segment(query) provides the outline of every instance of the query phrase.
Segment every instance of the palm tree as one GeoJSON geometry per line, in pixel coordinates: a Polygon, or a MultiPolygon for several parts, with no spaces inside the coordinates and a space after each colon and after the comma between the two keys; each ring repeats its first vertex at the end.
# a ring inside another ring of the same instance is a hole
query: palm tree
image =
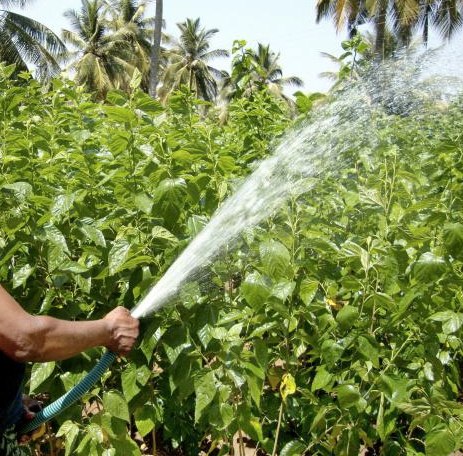
{"type": "Polygon", "coordinates": [[[279,64],[279,54],[274,53],[269,46],[259,43],[256,51],[251,52],[251,57],[255,71],[255,84],[258,86],[266,85],[271,93],[279,97],[286,98],[283,94],[283,90],[286,86],[303,87],[303,81],[297,76],[283,77],[283,71],[279,64]]]}
{"type": "Polygon", "coordinates": [[[107,20],[108,35],[112,32],[117,34],[126,41],[131,50],[130,54],[127,56],[130,64],[138,69],[142,75],[141,89],[147,90],[149,85],[149,79],[151,42],[153,19],[144,17],[147,5],[144,1],[139,2],[135,0],[106,0],[108,21],[107,20]]]}
{"type": "Polygon", "coordinates": [[[430,25],[434,26],[445,39],[450,39],[462,24],[463,4],[462,0],[329,0],[317,0],[317,22],[324,18],[332,18],[339,32],[347,20],[349,35],[352,39],[352,31],[356,30],[356,26],[369,21],[373,23],[375,34],[375,40],[374,53],[376,57],[382,59],[387,56],[386,47],[389,33],[393,34],[398,41],[399,46],[410,46],[412,34],[422,29],[423,41],[427,44],[430,25]],[[392,24],[391,30],[387,26],[388,22],[392,24]]]}
{"type": "Polygon", "coordinates": [[[439,1],[427,0],[422,0],[420,3],[420,11],[418,21],[419,27],[423,29],[422,35],[423,37],[423,41],[427,46],[429,35],[429,25],[434,26],[444,39],[449,40],[453,37],[455,33],[463,24],[463,2],[460,0],[443,0],[439,1]]]}
{"type": "Polygon", "coordinates": [[[353,38],[357,32],[357,27],[365,22],[368,16],[365,0],[318,0],[316,7],[316,22],[319,23],[322,19],[331,18],[333,21],[337,32],[340,32],[347,23],[348,38],[353,38]]]}
{"type": "Polygon", "coordinates": [[[156,0],[155,25],[153,36],[153,41],[151,49],[150,58],[149,87],[149,93],[154,99],[156,96],[157,87],[159,78],[161,51],[162,28],[163,20],[163,0],[156,0]]]}
{"type": "Polygon", "coordinates": [[[116,88],[126,89],[134,70],[134,66],[131,62],[131,43],[125,39],[124,31],[117,31],[109,34],[103,13],[104,6],[101,0],[82,0],[82,6],[80,12],[73,10],[66,11],[65,15],[71,22],[73,30],[62,30],[64,41],[72,45],[75,49],[72,55],[73,60],[70,66],[70,70],[75,72],[75,79],[78,84],[83,85],[90,91],[94,93],[97,99],[103,99],[109,89],[116,88]]]}
{"type": "Polygon", "coordinates": [[[34,20],[22,15],[8,9],[12,7],[24,7],[28,2],[28,0],[0,0],[0,61],[10,64],[15,64],[18,71],[26,70],[35,68],[35,73],[38,79],[45,80],[57,74],[60,70],[59,61],[65,55],[66,51],[65,45],[52,31],[42,24],[34,20]]]}
{"type": "Polygon", "coordinates": [[[240,48],[241,53],[236,55],[232,63],[232,74],[224,81],[223,88],[224,97],[229,100],[243,96],[247,97],[251,97],[255,92],[265,88],[272,94],[278,98],[282,98],[289,103],[291,103],[290,99],[283,93],[286,86],[302,87],[303,83],[301,79],[295,76],[287,77],[283,77],[283,72],[279,62],[279,54],[274,53],[269,46],[258,43],[257,50],[240,48]]]}
{"type": "Polygon", "coordinates": [[[184,22],[177,25],[180,30],[180,37],[178,41],[174,41],[172,48],[168,52],[168,62],[167,67],[164,72],[162,85],[159,89],[159,95],[162,100],[166,100],[171,93],[182,85],[186,85],[189,89],[195,93],[197,97],[209,101],[214,101],[217,95],[217,80],[222,78],[224,73],[208,64],[211,60],[220,57],[229,57],[228,51],[222,49],[210,50],[210,40],[219,30],[215,29],[206,30],[200,26],[200,18],[195,20],[188,19],[184,22]]]}

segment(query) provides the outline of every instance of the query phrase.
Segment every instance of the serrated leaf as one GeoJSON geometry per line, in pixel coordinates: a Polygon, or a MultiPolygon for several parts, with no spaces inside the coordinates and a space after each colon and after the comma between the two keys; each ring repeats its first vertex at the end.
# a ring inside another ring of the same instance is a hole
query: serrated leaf
{"type": "Polygon", "coordinates": [[[68,254],[70,253],[66,240],[64,236],[58,228],[52,224],[48,224],[43,227],[45,234],[46,239],[53,245],[57,247],[68,254]]]}
{"type": "Polygon", "coordinates": [[[35,363],[32,368],[30,383],[30,394],[37,390],[37,388],[51,376],[54,371],[55,367],[55,362],[53,361],[43,363],[35,363]]]}
{"type": "Polygon", "coordinates": [[[54,198],[53,203],[51,209],[51,213],[54,219],[59,221],[63,215],[67,214],[71,208],[74,202],[75,198],[75,194],[61,194],[54,198]]]}
{"type": "Polygon", "coordinates": [[[335,388],[335,393],[336,391],[339,403],[342,408],[348,408],[355,405],[361,398],[357,385],[347,384],[349,385],[341,385],[335,388]]]}
{"type": "Polygon", "coordinates": [[[197,377],[194,381],[194,385],[196,397],[195,406],[195,422],[198,422],[207,406],[212,402],[216,394],[216,389],[215,376],[212,371],[208,371],[203,375],[197,377]]]}
{"type": "Polygon", "coordinates": [[[341,308],[336,316],[336,320],[340,327],[344,330],[350,329],[359,318],[359,313],[357,308],[353,306],[347,305],[341,308]]]}
{"type": "Polygon", "coordinates": [[[108,255],[109,272],[111,276],[118,272],[126,260],[129,254],[130,244],[126,239],[122,238],[114,241],[113,245],[108,255]]]}
{"type": "Polygon", "coordinates": [[[330,384],[333,377],[332,374],[327,371],[325,366],[323,365],[322,365],[317,368],[316,374],[312,382],[311,389],[312,392],[315,392],[316,390],[323,389],[330,384]]]}
{"type": "Polygon", "coordinates": [[[90,240],[96,245],[99,246],[104,247],[106,246],[106,242],[103,234],[102,231],[93,226],[89,224],[83,223],[79,223],[78,226],[79,230],[90,240]]]}
{"type": "Polygon", "coordinates": [[[271,294],[271,289],[268,281],[264,279],[262,275],[256,271],[246,276],[246,277],[240,287],[240,293],[249,304],[256,310],[260,309],[271,294]]]}
{"type": "Polygon", "coordinates": [[[327,339],[322,343],[321,350],[322,357],[325,361],[328,367],[333,367],[340,358],[343,352],[343,347],[331,339],[327,339]]]}
{"type": "Polygon", "coordinates": [[[279,454],[281,456],[301,456],[305,453],[304,452],[307,447],[304,443],[300,441],[295,440],[289,442],[284,446],[279,454]]]}
{"type": "Polygon", "coordinates": [[[260,339],[255,339],[253,342],[254,349],[254,353],[257,361],[261,367],[264,371],[267,367],[268,361],[268,347],[265,341],[260,339]]]}
{"type": "Polygon", "coordinates": [[[442,331],[446,334],[451,334],[457,331],[463,324],[463,313],[457,313],[449,310],[445,311],[438,312],[430,316],[429,319],[433,321],[437,321],[442,322],[442,331]]]}
{"type": "Polygon", "coordinates": [[[27,280],[32,274],[35,270],[35,268],[28,264],[27,264],[23,266],[18,270],[13,272],[13,288],[16,288],[25,284],[27,280]]]}
{"type": "Polygon", "coordinates": [[[8,184],[3,184],[0,188],[7,190],[11,190],[19,201],[23,201],[27,199],[28,196],[32,194],[33,190],[32,186],[27,182],[21,182],[19,181],[14,183],[8,184]]]}
{"type": "Polygon", "coordinates": [[[455,258],[462,259],[463,257],[463,225],[460,223],[448,223],[444,225],[443,237],[445,246],[450,254],[455,258]]]}
{"type": "Polygon", "coordinates": [[[228,427],[232,422],[235,417],[235,415],[233,407],[229,404],[225,402],[226,403],[221,403],[219,407],[220,416],[222,420],[224,429],[228,427]]]}
{"type": "Polygon", "coordinates": [[[137,428],[141,436],[143,437],[145,436],[154,429],[156,422],[155,418],[155,414],[153,410],[153,406],[150,404],[146,404],[136,409],[134,414],[135,422],[137,428]]]}
{"type": "Polygon", "coordinates": [[[440,426],[426,433],[425,440],[425,444],[426,456],[436,456],[440,455],[442,456],[451,454],[456,448],[457,443],[453,434],[450,429],[445,426],[440,426]]]}
{"type": "Polygon", "coordinates": [[[290,263],[290,254],[286,247],[278,241],[270,240],[271,241],[262,242],[259,246],[259,251],[264,271],[271,277],[278,278],[284,276],[290,263]]]}
{"type": "Polygon", "coordinates": [[[77,437],[79,433],[79,429],[78,425],[71,421],[67,419],[60,427],[56,434],[57,437],[65,437],[65,456],[70,456],[77,437]]]}
{"type": "Polygon", "coordinates": [[[319,283],[317,280],[309,279],[303,279],[300,285],[299,295],[305,305],[309,305],[314,299],[318,289],[319,283]]]}
{"type": "Polygon", "coordinates": [[[420,256],[414,265],[413,270],[414,276],[417,281],[424,283],[429,283],[434,281],[441,277],[445,272],[447,268],[445,260],[441,257],[437,256],[430,252],[426,252],[420,256]]]}
{"type": "Polygon", "coordinates": [[[140,193],[135,195],[134,200],[135,205],[138,209],[146,214],[151,214],[153,203],[152,199],[145,193],[140,193]]]}
{"type": "Polygon", "coordinates": [[[151,231],[151,234],[153,238],[162,239],[166,240],[172,243],[176,243],[178,242],[178,238],[165,228],[161,226],[154,226],[151,231]]]}
{"type": "Polygon", "coordinates": [[[112,416],[123,420],[130,423],[130,416],[129,412],[128,405],[124,396],[116,391],[108,391],[103,394],[103,404],[105,411],[109,413],[112,416]]]}

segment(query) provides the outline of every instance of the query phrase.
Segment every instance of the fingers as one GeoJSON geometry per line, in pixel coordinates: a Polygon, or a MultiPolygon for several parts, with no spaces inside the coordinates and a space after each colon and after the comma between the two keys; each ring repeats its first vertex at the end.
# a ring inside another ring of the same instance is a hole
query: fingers
{"type": "Polygon", "coordinates": [[[139,333],[139,321],[131,316],[130,311],[123,307],[117,307],[106,315],[105,319],[109,321],[111,325],[111,334],[110,341],[108,348],[112,351],[124,356],[130,352],[135,344],[139,333]]]}

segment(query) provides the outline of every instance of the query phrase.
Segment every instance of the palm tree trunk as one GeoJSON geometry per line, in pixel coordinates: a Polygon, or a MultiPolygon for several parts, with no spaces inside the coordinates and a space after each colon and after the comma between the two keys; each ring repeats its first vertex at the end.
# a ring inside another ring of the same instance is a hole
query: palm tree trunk
{"type": "Polygon", "coordinates": [[[158,84],[159,78],[160,57],[161,37],[162,33],[163,13],[163,0],[155,0],[156,4],[155,17],[155,25],[153,37],[153,43],[151,48],[150,63],[149,91],[150,96],[154,98],[156,97],[156,89],[158,84]]]}
{"type": "Polygon", "coordinates": [[[378,9],[376,13],[375,20],[375,29],[376,33],[375,46],[375,56],[380,60],[384,60],[385,37],[386,35],[386,24],[387,12],[388,0],[378,0],[378,9]]]}
{"type": "Polygon", "coordinates": [[[429,34],[429,17],[431,13],[431,9],[430,4],[426,5],[425,16],[423,30],[423,41],[426,48],[427,48],[428,44],[429,34]]]}

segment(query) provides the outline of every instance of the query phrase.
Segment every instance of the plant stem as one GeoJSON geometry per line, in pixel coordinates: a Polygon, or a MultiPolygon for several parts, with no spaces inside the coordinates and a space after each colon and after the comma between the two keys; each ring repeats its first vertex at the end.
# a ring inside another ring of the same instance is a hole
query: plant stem
{"type": "Polygon", "coordinates": [[[242,430],[240,429],[238,430],[239,438],[239,448],[240,456],[245,456],[245,452],[243,439],[242,430]]]}
{"type": "Polygon", "coordinates": [[[153,427],[152,434],[152,444],[153,456],[156,456],[157,454],[156,436],[156,429],[157,428],[153,427]]]}
{"type": "Polygon", "coordinates": [[[283,400],[280,405],[279,414],[276,432],[274,445],[272,453],[272,456],[276,456],[277,447],[281,423],[282,422],[283,408],[283,400]]]}

